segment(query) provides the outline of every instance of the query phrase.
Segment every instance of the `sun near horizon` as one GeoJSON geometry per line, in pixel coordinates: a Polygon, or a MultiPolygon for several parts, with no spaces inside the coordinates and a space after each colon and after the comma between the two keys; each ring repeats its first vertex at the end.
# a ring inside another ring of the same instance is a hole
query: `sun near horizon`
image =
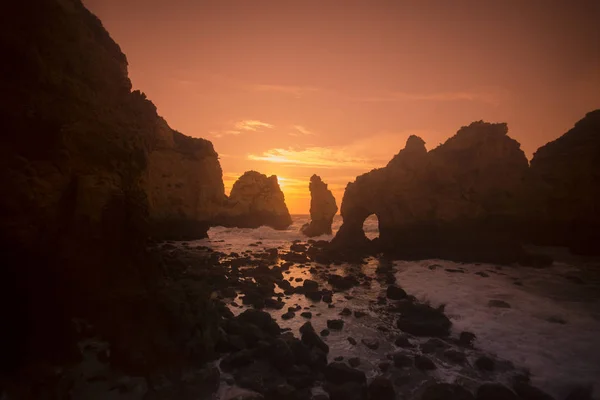
{"type": "Polygon", "coordinates": [[[542,145],[562,135],[589,110],[600,108],[600,55],[595,41],[600,35],[596,17],[600,11],[600,3],[592,1],[562,2],[527,1],[471,2],[468,7],[456,7],[448,1],[418,2],[343,2],[306,1],[299,3],[273,1],[248,2],[84,0],[86,6],[97,15],[128,57],[132,85],[145,92],[172,127],[187,135],[209,139],[219,154],[227,193],[236,178],[248,170],[277,175],[291,214],[308,214],[310,202],[308,187],[310,175],[319,174],[333,192],[339,207],[347,183],[373,168],[382,167],[399,151],[411,133],[422,137],[430,150],[454,134],[460,127],[478,120],[508,123],[510,136],[519,141],[528,159],[542,145]]]}

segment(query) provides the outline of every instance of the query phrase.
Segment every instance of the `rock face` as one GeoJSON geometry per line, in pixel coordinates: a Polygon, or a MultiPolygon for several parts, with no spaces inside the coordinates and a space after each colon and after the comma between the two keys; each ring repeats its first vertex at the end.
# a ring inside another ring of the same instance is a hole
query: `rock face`
{"type": "Polygon", "coordinates": [[[218,213],[225,199],[222,173],[217,154],[214,150],[211,142],[203,139],[188,137],[169,128],[164,121],[160,120],[148,157],[148,166],[145,176],[144,185],[148,198],[153,236],[171,239],[196,239],[205,237],[209,226],[218,213]]]}
{"type": "Polygon", "coordinates": [[[600,109],[589,113],[570,130],[558,139],[543,146],[536,151],[531,162],[524,198],[525,223],[523,228],[529,232],[528,239],[535,243],[545,245],[558,245],[569,246],[574,252],[599,254],[600,248],[597,243],[600,226],[600,149],[600,109]]]}
{"type": "Polygon", "coordinates": [[[309,187],[311,195],[311,201],[310,212],[311,220],[309,224],[305,224],[301,229],[302,233],[309,237],[319,236],[325,234],[332,234],[331,228],[334,217],[338,210],[335,198],[332,193],[328,188],[326,183],[323,182],[319,176],[313,175],[310,179],[309,187]]]}
{"type": "Polygon", "coordinates": [[[479,121],[462,128],[442,145],[428,152],[421,138],[414,136],[409,137],[405,147],[384,167],[360,176],[347,186],[340,211],[344,222],[333,241],[334,247],[362,247],[375,245],[381,250],[406,258],[436,257],[466,261],[511,261],[520,256],[520,249],[510,233],[513,222],[517,217],[518,203],[517,198],[528,170],[528,162],[518,142],[507,136],[507,124],[493,124],[479,121]],[[379,221],[380,238],[370,245],[362,229],[363,222],[370,214],[376,214],[379,221]]]}
{"type": "MultiPolygon", "coordinates": [[[[82,318],[93,324],[98,333],[131,353],[160,358],[158,354],[185,354],[171,339],[162,322],[168,318],[175,332],[182,321],[167,310],[178,309],[160,286],[161,270],[144,255],[145,239],[153,233],[163,235],[162,229],[150,230],[166,221],[188,221],[193,225],[200,223],[198,236],[206,235],[205,223],[223,192],[218,161],[211,144],[205,140],[188,138],[170,129],[143,93],[131,90],[126,57],[104,29],[100,21],[83,6],[80,0],[39,0],[14,3],[0,18],[0,50],[7,61],[2,63],[0,111],[4,132],[0,137],[0,183],[4,194],[0,199],[0,250],[4,257],[0,274],[0,308],[7,328],[0,333],[2,367],[12,368],[32,358],[54,358],[67,354],[73,341],[73,317],[82,318]],[[134,331],[145,331],[145,338],[130,338],[134,331]]],[[[193,328],[206,339],[194,352],[202,354],[200,347],[210,345],[210,315],[201,291],[194,290],[196,300],[189,313],[199,315],[206,311],[206,326],[193,328]]],[[[150,361],[138,358],[135,362],[139,365],[150,361]]]]}
{"type": "Polygon", "coordinates": [[[215,219],[215,225],[231,226],[243,228],[256,228],[263,225],[278,229],[285,229],[293,223],[285,202],[284,195],[279,186],[277,177],[273,175],[269,177],[256,171],[247,171],[234,183],[229,197],[224,204],[219,214],[215,219]]]}

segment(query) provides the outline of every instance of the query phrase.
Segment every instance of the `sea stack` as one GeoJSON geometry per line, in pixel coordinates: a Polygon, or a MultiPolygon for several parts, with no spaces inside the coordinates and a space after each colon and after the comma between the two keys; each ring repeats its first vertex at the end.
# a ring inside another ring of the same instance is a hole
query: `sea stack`
{"type": "Polygon", "coordinates": [[[365,236],[362,227],[364,220],[374,213],[379,219],[380,236],[377,242],[378,249],[406,259],[436,257],[466,261],[486,261],[511,262],[521,257],[521,248],[511,234],[511,228],[517,214],[517,198],[528,169],[528,162],[518,142],[507,135],[507,124],[478,121],[462,128],[442,145],[428,152],[422,139],[416,136],[409,137],[405,147],[384,168],[376,169],[359,177],[347,186],[341,206],[343,224],[333,241],[334,246],[355,249],[372,245],[365,236]]]}
{"type": "Polygon", "coordinates": [[[224,204],[220,213],[216,218],[215,225],[245,228],[256,228],[262,226],[269,226],[275,229],[282,230],[287,228],[293,223],[285,202],[284,194],[281,190],[276,175],[268,176],[255,171],[246,171],[234,184],[230,195],[224,204]]]}
{"type": "Polygon", "coordinates": [[[334,217],[338,210],[335,198],[325,182],[317,175],[313,175],[310,179],[309,187],[311,195],[311,200],[310,213],[311,219],[310,223],[304,225],[301,229],[302,233],[309,237],[313,237],[325,234],[332,234],[331,228],[334,217]]]}

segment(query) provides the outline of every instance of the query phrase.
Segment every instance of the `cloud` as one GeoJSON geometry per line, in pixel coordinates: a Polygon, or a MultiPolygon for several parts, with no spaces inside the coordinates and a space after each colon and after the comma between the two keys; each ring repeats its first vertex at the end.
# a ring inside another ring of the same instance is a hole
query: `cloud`
{"type": "Polygon", "coordinates": [[[497,105],[501,100],[502,94],[497,91],[453,91],[451,92],[417,93],[399,92],[393,92],[370,96],[366,96],[352,97],[351,100],[363,102],[391,102],[414,101],[452,102],[453,101],[467,101],[487,103],[497,105]]]}
{"type": "Polygon", "coordinates": [[[299,98],[307,94],[317,92],[321,90],[315,87],[306,86],[284,85],[257,84],[256,84],[250,86],[250,90],[258,92],[264,92],[279,93],[293,96],[299,98]]]}
{"type": "Polygon", "coordinates": [[[293,127],[294,131],[290,132],[289,135],[292,136],[311,136],[316,134],[303,126],[299,125],[294,125],[293,127]]]}
{"type": "Polygon", "coordinates": [[[268,123],[257,120],[245,120],[235,123],[235,128],[240,130],[251,131],[257,131],[263,129],[261,128],[266,128],[270,129],[274,127],[273,125],[268,123]]]}
{"type": "Polygon", "coordinates": [[[344,149],[339,149],[327,147],[310,147],[304,149],[298,150],[291,148],[286,149],[280,148],[276,148],[268,150],[259,155],[249,154],[248,159],[256,161],[264,161],[281,164],[297,166],[306,166],[324,168],[339,168],[341,167],[362,169],[363,168],[373,168],[372,160],[367,158],[347,153],[344,149]]]}
{"type": "Polygon", "coordinates": [[[235,123],[234,126],[235,129],[228,129],[220,131],[212,131],[208,132],[215,138],[219,138],[230,135],[239,135],[245,132],[256,132],[260,131],[264,129],[270,129],[274,128],[274,125],[264,122],[257,120],[243,120],[235,123]]]}

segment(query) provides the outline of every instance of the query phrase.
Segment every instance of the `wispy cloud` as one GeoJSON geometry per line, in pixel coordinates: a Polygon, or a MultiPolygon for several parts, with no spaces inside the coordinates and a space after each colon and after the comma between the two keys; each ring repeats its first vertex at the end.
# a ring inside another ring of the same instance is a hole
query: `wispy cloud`
{"type": "Polygon", "coordinates": [[[215,138],[220,138],[226,136],[235,135],[239,135],[245,132],[257,132],[266,129],[270,129],[274,128],[274,125],[262,121],[256,120],[243,120],[237,122],[233,124],[235,129],[227,129],[219,131],[212,131],[208,132],[215,138]]]}
{"type": "Polygon", "coordinates": [[[249,85],[250,90],[258,92],[266,92],[279,93],[293,96],[299,98],[304,96],[304,95],[320,91],[320,89],[315,87],[307,86],[285,85],[259,84],[249,85]]]}
{"type": "Polygon", "coordinates": [[[294,125],[293,127],[293,131],[289,133],[287,133],[291,136],[311,136],[316,134],[312,131],[303,126],[299,125],[294,125]]]}
{"type": "Polygon", "coordinates": [[[372,160],[348,153],[342,149],[337,149],[326,147],[310,147],[304,149],[298,150],[291,148],[286,149],[278,148],[268,150],[259,155],[249,154],[248,159],[256,161],[265,161],[274,163],[298,166],[307,166],[325,168],[351,167],[356,168],[373,168],[372,160]]]}
{"type": "Polygon", "coordinates": [[[463,101],[480,102],[494,104],[500,103],[501,94],[494,91],[452,91],[450,92],[418,93],[400,92],[392,92],[375,95],[351,97],[351,100],[363,102],[391,102],[414,101],[451,102],[454,101],[463,101]]]}
{"type": "Polygon", "coordinates": [[[262,129],[262,128],[266,128],[270,129],[274,127],[273,125],[268,123],[257,120],[245,120],[235,123],[235,128],[239,130],[252,131],[258,131],[262,129]]]}

